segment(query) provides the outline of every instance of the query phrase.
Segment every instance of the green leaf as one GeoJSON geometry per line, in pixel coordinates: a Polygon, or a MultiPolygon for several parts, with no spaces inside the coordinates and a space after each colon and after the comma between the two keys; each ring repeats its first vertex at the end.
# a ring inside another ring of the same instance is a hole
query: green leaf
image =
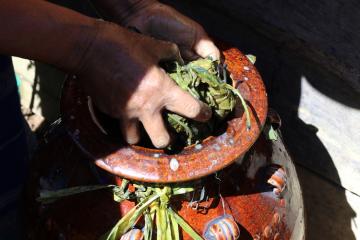
{"type": "Polygon", "coordinates": [[[171,226],[172,236],[174,240],[180,240],[180,235],[179,228],[178,224],[175,219],[171,213],[168,213],[169,217],[170,215],[171,226]]]}
{"type": "Polygon", "coordinates": [[[255,64],[256,60],[256,56],[255,56],[251,54],[247,54],[246,56],[251,63],[254,64],[255,64]]]}
{"type": "Polygon", "coordinates": [[[161,232],[161,240],[166,240],[167,236],[167,230],[169,227],[167,223],[166,214],[166,209],[164,207],[160,206],[157,214],[156,217],[159,218],[159,224],[160,224],[156,230],[161,232]]]}
{"type": "MultiPolygon", "coordinates": [[[[237,95],[231,88],[231,86],[224,81],[227,75],[226,68],[219,68],[219,62],[208,59],[199,59],[188,63],[186,66],[181,66],[176,63],[169,66],[176,66],[176,68],[170,67],[167,70],[168,75],[183,89],[199,100],[202,101],[212,108],[214,115],[207,123],[201,123],[187,119],[176,114],[167,112],[167,121],[170,127],[176,131],[180,136],[180,138],[184,145],[189,145],[198,142],[212,134],[212,130],[217,128],[218,124],[234,109],[236,103],[237,95]],[[222,74],[217,71],[223,70],[222,74]],[[223,75],[224,79],[219,78],[223,75]]],[[[245,107],[244,101],[241,102],[245,107]]]]}
{"type": "Polygon", "coordinates": [[[176,223],[181,226],[181,227],[192,239],[197,240],[203,240],[203,239],[188,223],[179,215],[169,207],[168,210],[168,211],[172,216],[176,223]]]}
{"type": "Polygon", "coordinates": [[[62,198],[87,192],[94,191],[102,189],[111,188],[116,189],[114,188],[118,188],[118,186],[114,185],[91,185],[87,186],[79,186],[63,189],[51,191],[46,190],[40,191],[40,195],[36,200],[43,203],[48,204],[46,203],[51,203],[62,198]]]}
{"type": "Polygon", "coordinates": [[[147,210],[144,214],[145,225],[144,228],[144,240],[150,240],[152,239],[153,225],[153,220],[151,216],[151,214],[149,210],[147,210]]]}
{"type": "Polygon", "coordinates": [[[171,189],[173,190],[172,191],[173,195],[177,195],[184,194],[189,192],[193,192],[194,190],[194,188],[192,187],[175,187],[171,189]]]}
{"type": "Polygon", "coordinates": [[[193,139],[193,134],[191,130],[185,122],[183,121],[186,119],[176,114],[170,114],[169,112],[168,116],[169,122],[172,122],[172,124],[175,128],[176,129],[180,129],[176,132],[180,132],[185,131],[189,139],[193,139]]]}
{"type": "Polygon", "coordinates": [[[172,234],[172,230],[171,221],[170,215],[166,208],[164,210],[166,218],[166,240],[173,240],[172,234]]]}
{"type": "Polygon", "coordinates": [[[268,127],[267,138],[268,139],[274,141],[278,140],[279,137],[277,131],[269,124],[270,126],[268,127]]]}
{"type": "Polygon", "coordinates": [[[252,128],[251,127],[250,114],[246,103],[244,99],[238,90],[234,88],[231,85],[229,88],[231,87],[232,91],[238,96],[244,109],[246,117],[246,125],[248,130],[252,128]]]}
{"type": "Polygon", "coordinates": [[[128,189],[125,193],[123,192],[118,191],[114,191],[113,196],[114,201],[119,202],[119,203],[123,201],[124,200],[129,199],[130,197],[131,192],[128,189]]]}
{"type": "Polygon", "coordinates": [[[155,193],[149,197],[144,199],[140,202],[118,221],[118,222],[112,229],[105,239],[108,240],[117,240],[130,229],[133,227],[138,219],[149,206],[150,204],[159,198],[159,195],[155,193]]]}
{"type": "Polygon", "coordinates": [[[157,240],[162,240],[162,233],[161,228],[162,230],[161,224],[161,220],[159,216],[159,208],[160,210],[159,206],[156,206],[155,208],[156,222],[157,232],[156,230],[157,236],[157,240]]]}

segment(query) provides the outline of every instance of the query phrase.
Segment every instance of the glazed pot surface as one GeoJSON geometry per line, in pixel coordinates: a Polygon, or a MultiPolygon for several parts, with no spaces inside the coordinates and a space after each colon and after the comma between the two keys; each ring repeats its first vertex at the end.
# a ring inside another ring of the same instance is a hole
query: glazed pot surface
{"type": "Polygon", "coordinates": [[[223,53],[227,67],[233,79],[233,86],[238,89],[247,102],[250,113],[251,129],[246,129],[246,118],[239,106],[235,112],[240,112],[235,117],[227,122],[227,130],[219,136],[212,136],[206,139],[200,144],[185,147],[182,151],[176,154],[169,154],[162,150],[128,145],[120,140],[116,140],[104,134],[94,121],[89,106],[89,99],[78,85],[74,77],[69,77],[64,86],[61,105],[62,118],[69,134],[83,152],[95,161],[96,165],[113,174],[124,178],[142,182],[165,183],[181,182],[195,180],[221,170],[232,163],[249,150],[258,137],[266,120],[267,110],[267,98],[265,88],[260,76],[253,64],[237,48],[223,48],[223,53]]]}
{"type": "MultiPolygon", "coordinates": [[[[175,196],[171,198],[170,205],[191,227],[201,235],[206,235],[212,224],[217,224],[228,220],[229,215],[234,219],[240,230],[240,239],[245,240],[257,239],[304,240],[304,222],[302,196],[295,169],[281,139],[274,142],[267,140],[262,134],[241,163],[237,161],[232,165],[216,174],[191,183],[197,190],[193,193],[186,195],[175,196]],[[279,182],[280,196],[277,193],[278,188],[268,183],[280,168],[286,173],[279,182]],[[205,198],[200,197],[203,187],[205,191],[205,198]]],[[[136,202],[126,200],[119,204],[113,200],[113,196],[111,192],[104,190],[89,192],[60,199],[56,202],[44,205],[34,202],[40,189],[56,190],[76,186],[99,184],[98,182],[115,183],[115,177],[95,167],[84,156],[68,136],[64,134],[47,142],[46,147],[41,151],[36,160],[37,164],[32,172],[30,189],[31,195],[27,200],[31,205],[27,212],[30,239],[39,240],[45,239],[98,240],[104,233],[108,232],[121,217],[135,206],[136,202]]],[[[188,240],[192,239],[181,229],[182,240],[188,240]]],[[[142,223],[138,222],[137,229],[142,229],[142,223]]]]}

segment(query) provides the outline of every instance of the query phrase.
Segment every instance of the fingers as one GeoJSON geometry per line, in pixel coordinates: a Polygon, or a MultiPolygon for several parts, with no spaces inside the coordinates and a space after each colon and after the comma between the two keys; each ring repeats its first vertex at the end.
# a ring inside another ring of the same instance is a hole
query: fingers
{"type": "Polygon", "coordinates": [[[220,52],[219,50],[211,40],[206,36],[203,36],[205,37],[199,39],[195,44],[194,47],[194,51],[200,56],[204,58],[210,57],[214,60],[219,60],[220,58],[220,52]]]}
{"type": "Polygon", "coordinates": [[[165,108],[168,110],[181,115],[185,117],[193,119],[199,121],[204,122],[210,119],[212,114],[211,109],[207,105],[191,96],[191,95],[183,90],[177,86],[174,86],[169,92],[169,96],[165,105],[165,108]]]}
{"type": "Polygon", "coordinates": [[[157,112],[152,115],[148,115],[141,118],[140,119],[153,144],[156,148],[165,148],[170,142],[170,137],[165,126],[162,116],[160,112],[157,112]]]}
{"type": "Polygon", "coordinates": [[[121,130],[125,139],[127,143],[131,144],[135,144],[139,142],[140,138],[139,125],[139,123],[137,119],[123,119],[121,122],[121,130]]]}
{"type": "Polygon", "coordinates": [[[193,50],[188,49],[188,47],[182,47],[184,48],[180,48],[181,53],[184,58],[185,59],[190,61],[195,60],[199,58],[199,54],[198,56],[193,50]]]}
{"type": "Polygon", "coordinates": [[[199,24],[195,23],[194,22],[195,33],[194,40],[192,45],[192,49],[195,53],[201,57],[205,58],[210,57],[214,60],[219,60],[220,58],[220,52],[213,42],[208,36],[204,29],[199,24]]]}
{"type": "Polygon", "coordinates": [[[152,49],[157,55],[158,59],[162,61],[168,61],[175,60],[179,62],[180,64],[184,64],[184,62],[180,54],[180,53],[179,49],[177,45],[173,43],[164,41],[159,41],[159,44],[156,44],[155,47],[157,49],[152,49]]]}

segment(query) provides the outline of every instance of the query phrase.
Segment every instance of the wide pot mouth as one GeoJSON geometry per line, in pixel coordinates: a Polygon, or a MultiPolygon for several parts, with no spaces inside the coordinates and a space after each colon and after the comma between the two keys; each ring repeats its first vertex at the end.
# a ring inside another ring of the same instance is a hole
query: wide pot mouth
{"type": "Polygon", "coordinates": [[[252,63],[237,48],[222,48],[222,52],[225,58],[225,62],[233,80],[233,86],[237,88],[246,100],[250,113],[251,128],[247,130],[245,114],[240,114],[231,119],[227,123],[226,131],[217,136],[210,136],[199,144],[189,146],[174,154],[170,154],[163,150],[129,145],[122,141],[115,140],[105,134],[96,122],[89,106],[89,98],[79,86],[75,76],[69,76],[65,82],[63,89],[61,101],[61,109],[62,119],[69,134],[82,151],[101,168],[120,177],[137,181],[155,183],[168,183],[195,180],[213,173],[226,167],[245,154],[257,139],[265,122],[267,113],[267,96],[263,82],[258,72],[252,63]]]}

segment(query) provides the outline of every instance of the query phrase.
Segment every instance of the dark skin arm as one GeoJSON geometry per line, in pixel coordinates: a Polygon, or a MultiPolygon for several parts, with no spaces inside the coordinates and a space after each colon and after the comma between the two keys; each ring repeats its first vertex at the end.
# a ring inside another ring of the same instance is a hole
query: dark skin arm
{"type": "Polygon", "coordinates": [[[95,20],[76,13],[67,9],[43,1],[29,0],[24,1],[18,0],[8,1],[0,0],[0,53],[3,54],[25,57],[55,65],[65,70],[70,72],[76,69],[81,60],[81,56],[84,52],[86,47],[89,46],[96,33],[95,20]]]}
{"type": "Polygon", "coordinates": [[[116,0],[90,0],[99,11],[100,15],[106,19],[124,26],[130,26],[135,27],[143,33],[156,38],[176,43],[178,45],[183,57],[188,59],[192,59],[200,57],[211,57],[215,59],[219,59],[220,53],[218,49],[210,39],[202,27],[198,23],[183,15],[171,7],[154,0],[124,0],[120,1],[116,0]]]}
{"type": "Polygon", "coordinates": [[[125,25],[126,20],[131,16],[135,15],[141,9],[147,8],[149,6],[158,2],[155,0],[124,0],[120,1],[116,0],[89,0],[94,6],[102,18],[117,23],[121,25],[125,25]]]}
{"type": "Polygon", "coordinates": [[[54,65],[67,72],[76,74],[83,87],[92,98],[96,105],[104,112],[119,119],[125,139],[131,144],[137,143],[139,139],[139,122],[141,122],[155,146],[161,148],[168,145],[170,138],[161,116],[161,110],[167,109],[187,117],[202,121],[207,120],[211,115],[209,108],[178,87],[165,73],[158,65],[161,60],[179,59],[179,51],[175,44],[159,40],[129,31],[115,24],[90,18],[73,11],[39,0],[0,0],[0,54],[13,55],[33,59],[54,65]]]}

